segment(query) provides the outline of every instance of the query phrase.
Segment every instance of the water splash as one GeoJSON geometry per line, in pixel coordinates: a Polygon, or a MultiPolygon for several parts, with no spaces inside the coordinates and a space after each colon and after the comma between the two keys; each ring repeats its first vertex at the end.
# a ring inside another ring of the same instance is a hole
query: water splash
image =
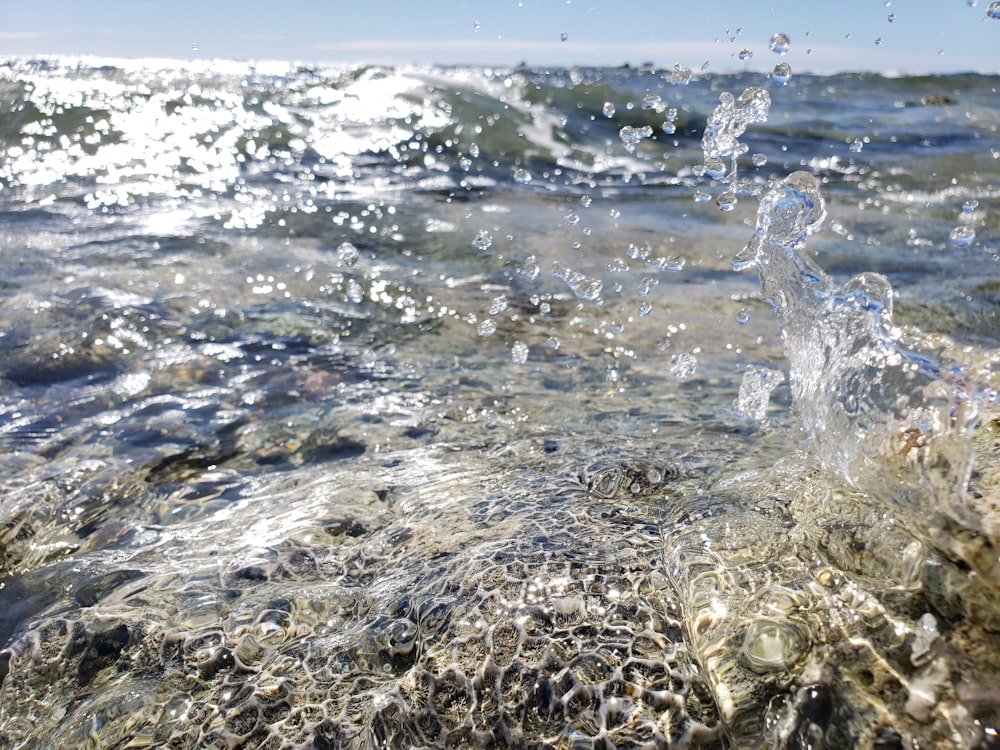
{"type": "Polygon", "coordinates": [[[906,508],[943,507],[960,519],[971,466],[971,451],[968,438],[986,394],[974,390],[958,366],[946,366],[925,355],[905,349],[899,342],[900,330],[893,325],[893,291],[887,278],[875,273],[860,273],[839,288],[802,249],[808,237],[820,228],[827,214],[817,179],[807,172],[795,172],[770,188],[761,202],[753,238],[733,262],[736,269],[755,267],[760,275],[762,296],[777,312],[790,369],[790,381],[795,408],[823,468],[851,483],[906,508]]]}

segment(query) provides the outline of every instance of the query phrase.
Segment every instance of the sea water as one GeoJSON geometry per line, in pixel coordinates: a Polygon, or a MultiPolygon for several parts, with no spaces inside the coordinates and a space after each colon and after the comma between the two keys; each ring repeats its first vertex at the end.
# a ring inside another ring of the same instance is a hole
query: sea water
{"type": "Polygon", "coordinates": [[[683,69],[529,69],[344,67],[51,58],[3,61],[0,72],[0,738],[9,747],[996,747],[1000,708],[999,443],[993,425],[998,361],[1000,78],[700,74],[683,69]]]}

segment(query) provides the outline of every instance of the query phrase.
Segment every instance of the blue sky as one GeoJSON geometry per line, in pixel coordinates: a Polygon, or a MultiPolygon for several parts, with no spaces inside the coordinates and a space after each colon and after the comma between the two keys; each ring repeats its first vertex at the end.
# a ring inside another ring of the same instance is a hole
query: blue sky
{"type": "Polygon", "coordinates": [[[71,54],[115,57],[226,58],[314,62],[387,63],[429,62],[510,65],[523,61],[541,65],[677,63],[699,70],[707,60],[709,70],[769,70],[779,59],[767,46],[774,32],[787,33],[793,45],[783,59],[796,71],[870,70],[915,73],[966,70],[1000,73],[1000,21],[985,18],[986,0],[805,0],[678,2],[671,0],[350,0],[263,1],[257,0],[105,0],[96,3],[73,0],[0,0],[0,55],[71,54]],[[746,48],[754,57],[741,61],[737,56],[746,48]]]}

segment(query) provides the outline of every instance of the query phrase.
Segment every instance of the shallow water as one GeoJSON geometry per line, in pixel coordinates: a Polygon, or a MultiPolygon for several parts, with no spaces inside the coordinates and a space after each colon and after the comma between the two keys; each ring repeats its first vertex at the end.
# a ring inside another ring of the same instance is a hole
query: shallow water
{"type": "Polygon", "coordinates": [[[681,86],[674,71],[328,68],[65,60],[7,60],[0,69],[0,289],[0,360],[1,738],[13,746],[326,747],[496,746],[577,747],[994,747],[1000,713],[996,485],[999,448],[992,431],[997,362],[999,78],[794,77],[786,87],[756,76],[703,76],[681,86]],[[756,86],[771,100],[739,133],[719,99],[756,86]],[[735,140],[719,151],[733,178],[706,175],[704,131],[715,121],[735,140]]]}

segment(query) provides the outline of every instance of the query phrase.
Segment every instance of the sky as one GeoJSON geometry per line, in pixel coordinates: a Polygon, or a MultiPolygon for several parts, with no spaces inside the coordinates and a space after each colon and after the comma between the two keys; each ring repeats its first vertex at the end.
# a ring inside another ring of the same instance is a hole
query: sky
{"type": "Polygon", "coordinates": [[[101,0],[0,0],[0,56],[70,55],[196,59],[284,60],[311,63],[428,63],[494,65],[614,65],[651,63],[662,68],[678,64],[698,71],[769,70],[779,61],[788,63],[794,72],[877,71],[885,73],[937,73],[961,71],[1000,73],[1000,20],[987,17],[988,0],[776,0],[767,3],[753,0],[497,0],[268,0],[101,0]],[[770,36],[780,32],[789,36],[792,46],[782,58],[769,49],[770,36]]]}

